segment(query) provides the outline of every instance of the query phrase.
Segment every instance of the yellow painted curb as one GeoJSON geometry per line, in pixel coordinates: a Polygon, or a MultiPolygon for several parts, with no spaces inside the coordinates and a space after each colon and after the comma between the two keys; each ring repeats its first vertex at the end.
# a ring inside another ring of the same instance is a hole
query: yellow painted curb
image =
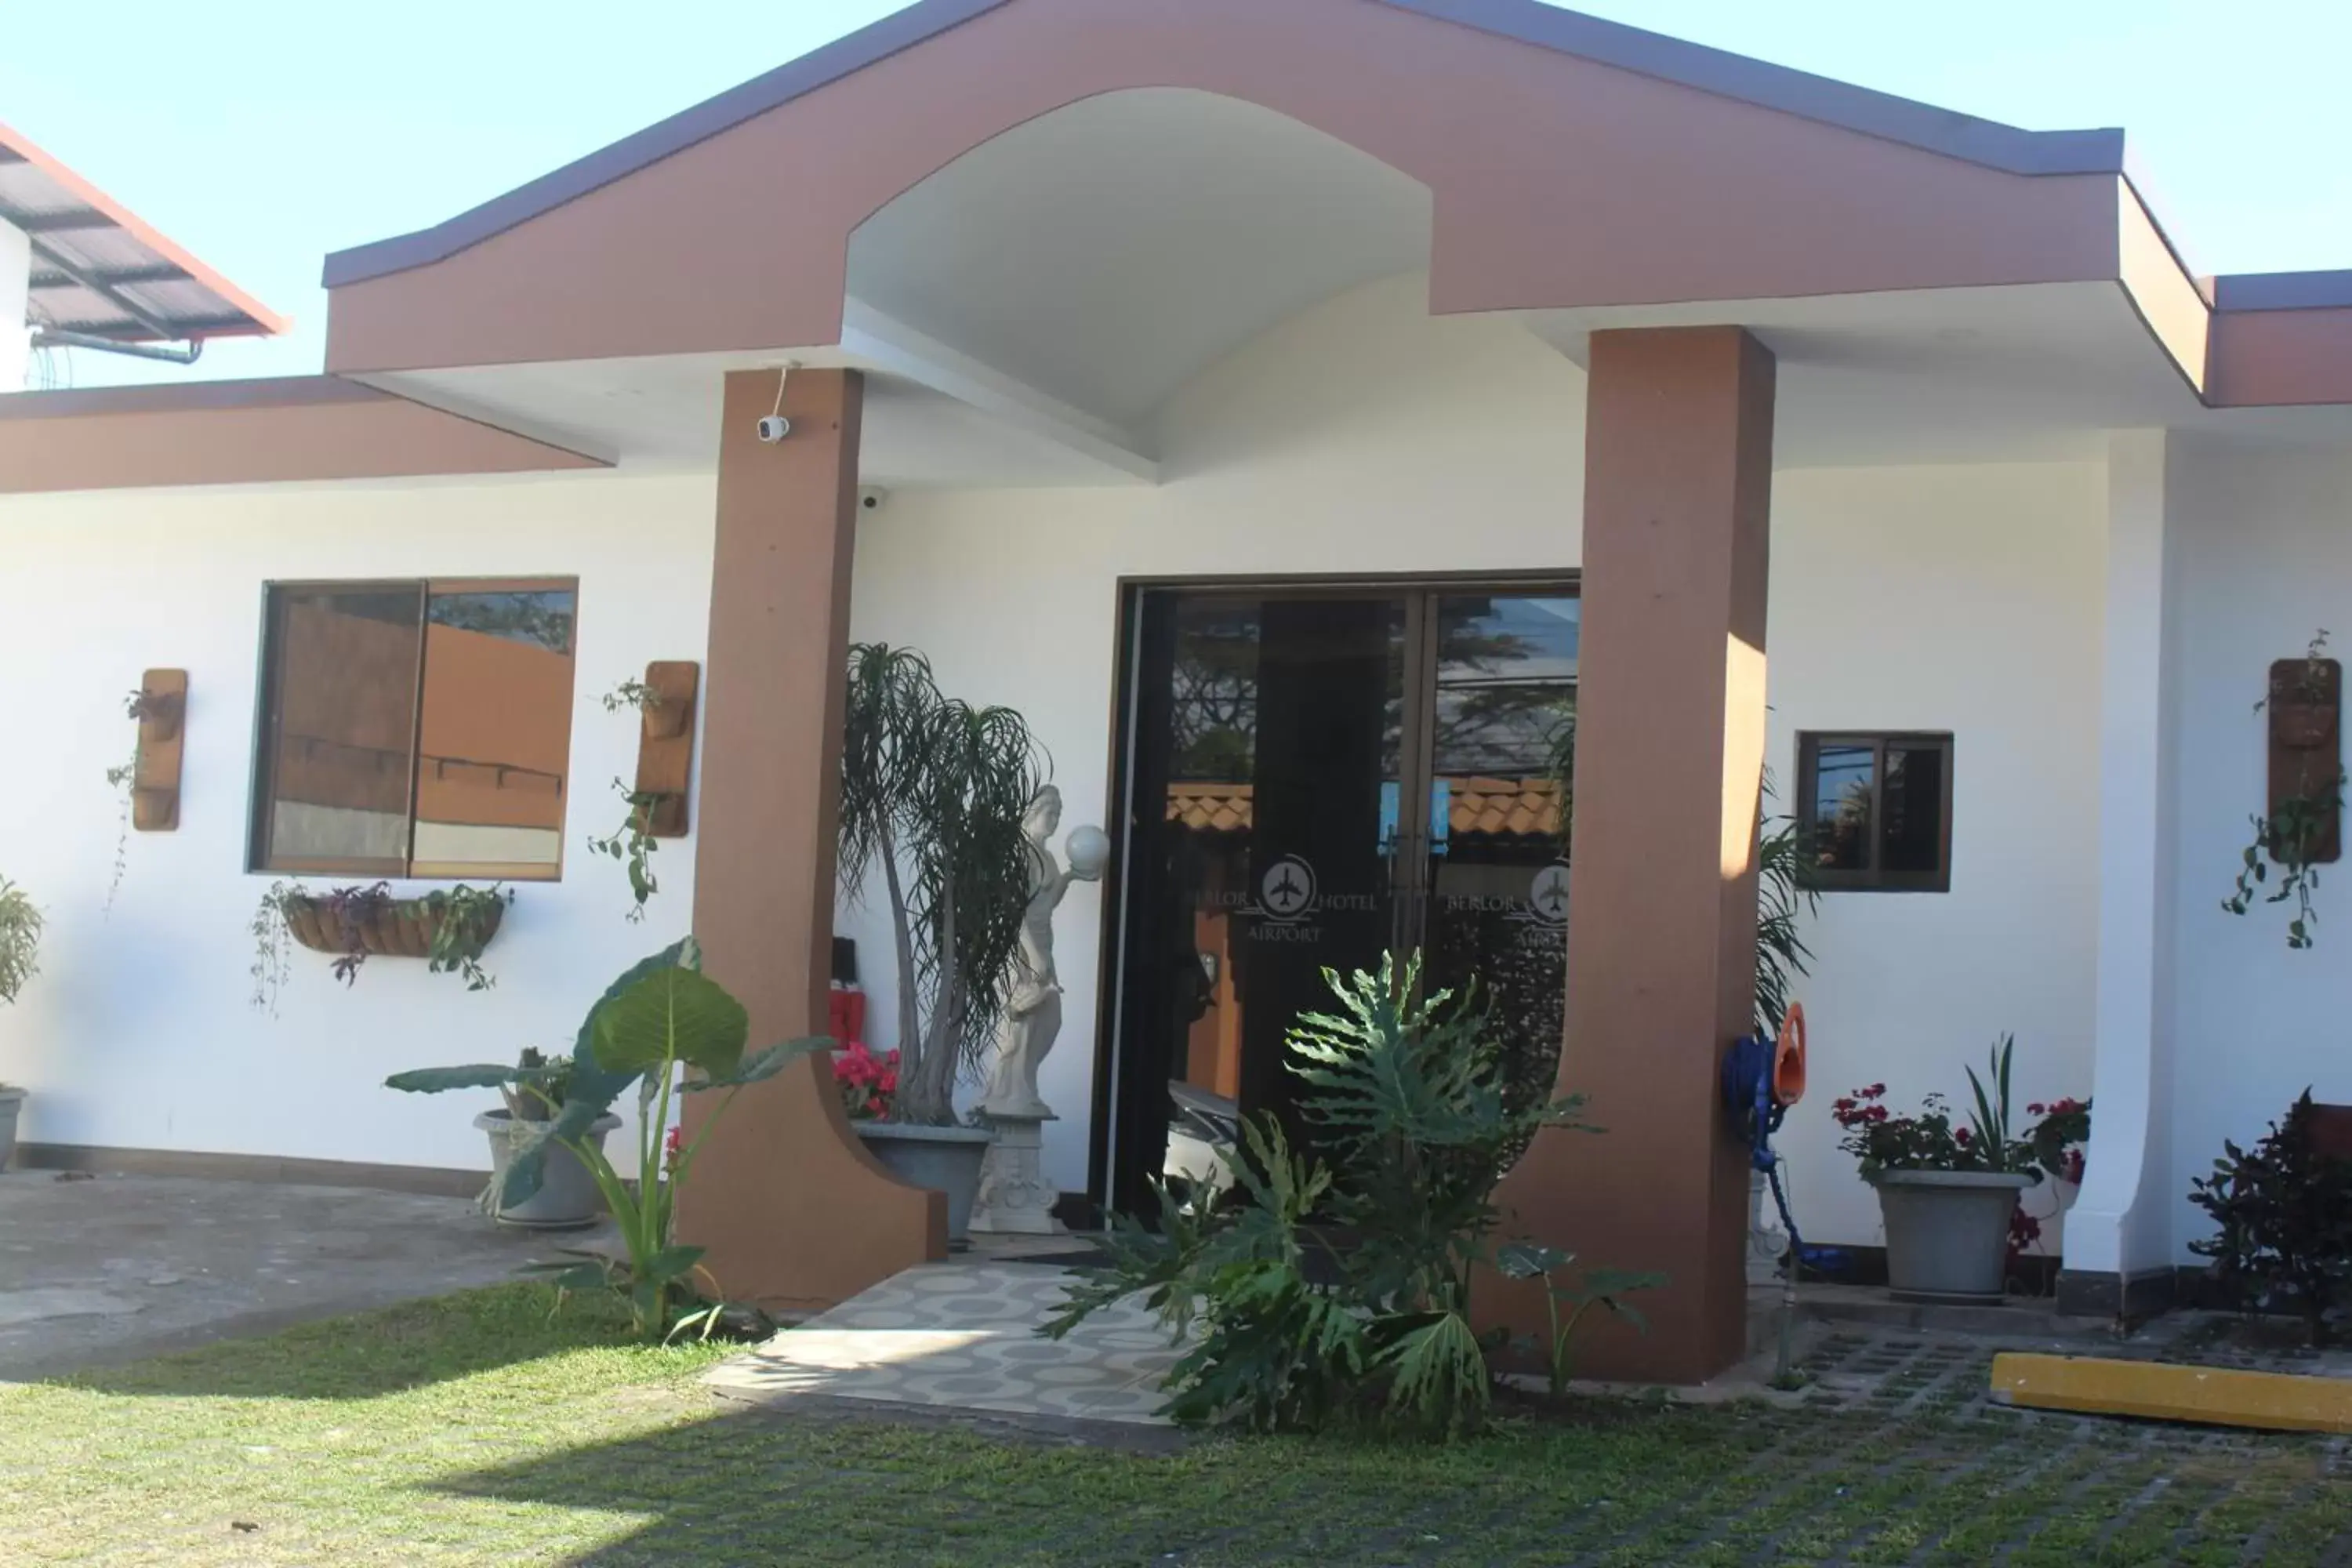
{"type": "Polygon", "coordinates": [[[2027,1353],[2000,1353],[1991,1363],[1990,1394],[1997,1402],[2040,1408],[2265,1429],[2338,1433],[2352,1432],[2352,1380],[2155,1363],[2027,1353]]]}

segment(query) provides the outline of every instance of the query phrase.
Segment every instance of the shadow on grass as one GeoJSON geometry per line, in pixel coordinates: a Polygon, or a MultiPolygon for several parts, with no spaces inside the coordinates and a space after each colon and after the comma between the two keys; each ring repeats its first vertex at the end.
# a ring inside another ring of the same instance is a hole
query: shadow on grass
{"type": "Polygon", "coordinates": [[[571,1449],[441,1482],[434,1489],[460,1497],[650,1517],[629,1535],[563,1560],[602,1568],[656,1563],[1124,1562],[1157,1555],[1183,1542],[1184,1453],[1162,1439],[1157,1452],[1115,1451],[1078,1440],[1067,1426],[896,1407],[867,1412],[856,1401],[806,1395],[782,1407],[745,1406],[636,1437],[571,1449]],[[1134,1499],[1161,1497],[1173,1539],[1147,1552],[1137,1537],[1152,1540],[1151,1509],[1138,1520],[1134,1499]]]}
{"type": "Polygon", "coordinates": [[[604,1568],[674,1563],[1224,1564],[1557,1563],[1564,1543],[1592,1542],[1755,1459],[1759,1443],[1719,1413],[1646,1411],[1621,1423],[1525,1427],[1455,1446],[1387,1443],[1346,1437],[1196,1437],[1167,1452],[1102,1447],[1055,1425],[798,1394],[778,1405],[743,1408],[619,1441],[577,1447],[443,1480],[433,1489],[457,1497],[639,1518],[614,1539],[570,1552],[562,1562],[604,1568]]]}
{"type": "Polygon", "coordinates": [[[577,1349],[630,1342],[626,1314],[614,1300],[595,1296],[572,1296],[555,1312],[555,1292],[545,1285],[518,1282],[282,1327],[256,1323],[265,1337],[238,1338],[114,1366],[89,1368],[49,1380],[57,1385],[123,1395],[347,1400],[381,1396],[510,1366],[577,1349]]]}

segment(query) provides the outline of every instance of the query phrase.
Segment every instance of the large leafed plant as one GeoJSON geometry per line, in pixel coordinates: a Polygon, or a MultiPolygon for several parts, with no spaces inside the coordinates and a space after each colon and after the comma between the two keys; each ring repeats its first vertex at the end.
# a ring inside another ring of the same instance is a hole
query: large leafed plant
{"type": "Polygon", "coordinates": [[[1572,1256],[1521,1241],[1495,1245],[1503,1219],[1492,1196],[1504,1173],[1540,1128],[1581,1128],[1580,1098],[1528,1099],[1514,1090],[1506,1069],[1507,1037],[1475,998],[1421,990],[1417,961],[1385,958],[1377,973],[1326,973],[1338,1010],[1301,1016],[1288,1037],[1289,1069],[1302,1080],[1298,1112],[1314,1147],[1298,1150],[1271,1115],[1244,1121],[1242,1152],[1225,1153],[1237,1200],[1203,1209],[1155,1183],[1159,1211],[1148,1224],[1117,1215],[1105,1244],[1111,1266],[1081,1277],[1045,1331],[1057,1338],[1115,1301],[1138,1297],[1188,1349],[1170,1373],[1168,1415],[1185,1423],[1231,1419],[1257,1430],[1298,1429],[1355,1420],[1430,1435],[1454,1435],[1479,1424],[1489,1407],[1492,1341],[1473,1328],[1469,1304],[1474,1275],[1490,1266],[1518,1279],[1541,1279],[1555,1307],[1549,1342],[1538,1347],[1564,1386],[1570,1339],[1590,1304],[1632,1317],[1620,1297],[1663,1282],[1661,1276],[1586,1268],[1578,1278],[1572,1256]]]}
{"type": "Polygon", "coordinates": [[[954,1121],[953,1089],[961,1068],[977,1064],[992,1041],[1013,979],[1032,870],[1022,816],[1046,778],[1040,750],[1021,715],[1006,708],[973,706],[940,693],[927,658],[914,650],[873,644],[850,649],[844,733],[838,855],[843,887],[855,899],[878,876],[890,912],[898,982],[898,1039],[902,1057],[892,1119],[935,1125],[954,1121]]]}
{"type": "Polygon", "coordinates": [[[388,1088],[426,1094],[465,1089],[535,1089],[549,1098],[562,1096],[549,1120],[531,1122],[485,1201],[493,1212],[525,1202],[541,1189],[549,1152],[558,1146],[570,1150],[591,1171],[627,1249],[626,1265],[590,1252],[555,1268],[557,1283],[569,1288],[608,1285],[626,1294],[638,1330],[650,1336],[698,1325],[707,1332],[723,1306],[717,1284],[699,1265],[704,1248],[676,1244],[670,1236],[676,1200],[705,1141],[741,1088],[774,1076],[793,1060],[832,1046],[826,1037],[800,1039],[747,1054],[750,1021],[741,1003],[699,971],[699,949],[690,937],[635,965],[610,986],[582,1024],[570,1060],[527,1066],[483,1064],[411,1070],[387,1079],[388,1088]],[[633,1089],[638,1100],[637,1149],[633,1180],[625,1180],[591,1132],[595,1123],[633,1089]],[[690,1141],[670,1131],[675,1095],[714,1091],[725,1097],[690,1141]],[[699,1309],[678,1320],[675,1310],[685,1302],[700,1302],[699,1309]]]}

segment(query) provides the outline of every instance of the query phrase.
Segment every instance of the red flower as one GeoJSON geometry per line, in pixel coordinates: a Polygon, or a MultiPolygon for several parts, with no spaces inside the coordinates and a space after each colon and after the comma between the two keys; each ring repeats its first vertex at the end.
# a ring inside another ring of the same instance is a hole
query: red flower
{"type": "Polygon", "coordinates": [[[1955,1130],[1953,1134],[1956,1142],[1964,1148],[1969,1146],[1971,1142],[1971,1131],[1969,1128],[1963,1127],[1955,1130]]]}
{"type": "Polygon", "coordinates": [[[1886,1122],[1889,1114],[1884,1106],[1873,1105],[1864,1114],[1867,1121],[1874,1124],[1886,1122]]]}
{"type": "Polygon", "coordinates": [[[2040,1102],[2030,1102],[2026,1108],[2029,1114],[2039,1116],[2047,1114],[2050,1108],[2040,1102]]]}
{"type": "Polygon", "coordinates": [[[1869,1098],[1875,1099],[1883,1096],[1886,1091],[1886,1086],[1883,1081],[1873,1085],[1861,1092],[1869,1098]]]}
{"type": "Polygon", "coordinates": [[[682,1152],[682,1126],[673,1126],[667,1132],[664,1142],[665,1155],[665,1168],[674,1170],[682,1152]]]}

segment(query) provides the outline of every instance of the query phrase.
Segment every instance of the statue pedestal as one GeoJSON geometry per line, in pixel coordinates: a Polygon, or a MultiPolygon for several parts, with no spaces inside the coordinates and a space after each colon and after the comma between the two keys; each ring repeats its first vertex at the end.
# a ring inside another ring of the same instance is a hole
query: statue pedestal
{"type": "Polygon", "coordinates": [[[972,1233],[1045,1236],[1065,1234],[1066,1228],[1053,1216],[1052,1209],[1058,1194],[1042,1172],[1042,1122],[1059,1119],[1048,1110],[1044,1116],[984,1115],[996,1135],[983,1160],[977,1198],[970,1224],[972,1233]]]}

